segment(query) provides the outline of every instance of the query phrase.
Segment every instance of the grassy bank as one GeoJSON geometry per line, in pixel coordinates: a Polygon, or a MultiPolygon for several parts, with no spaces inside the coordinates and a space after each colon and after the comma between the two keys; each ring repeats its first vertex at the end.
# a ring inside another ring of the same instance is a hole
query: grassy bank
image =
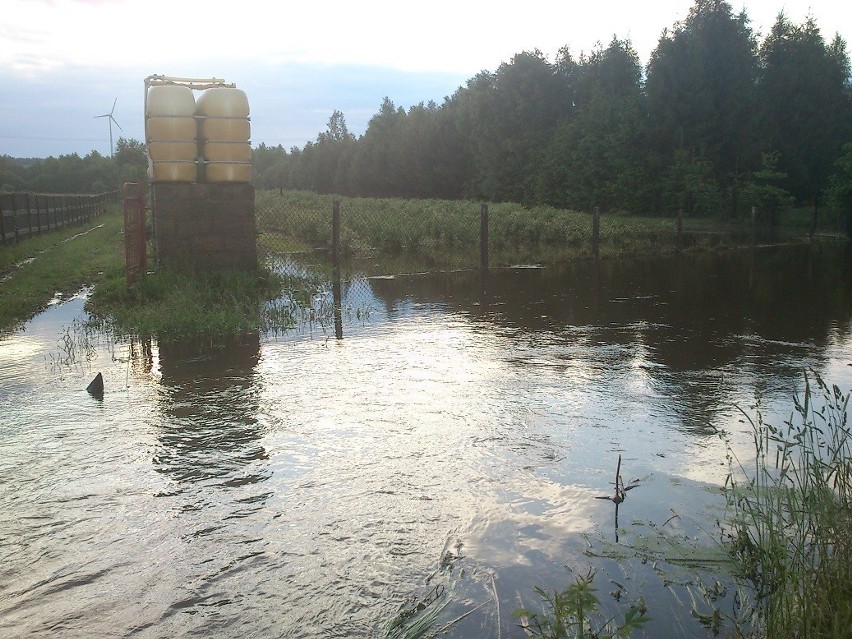
{"type": "Polygon", "coordinates": [[[0,331],[12,331],[47,306],[51,299],[76,292],[85,286],[94,286],[86,305],[93,322],[115,333],[153,336],[163,339],[181,339],[209,335],[226,335],[262,330],[284,330],[296,323],[297,311],[316,290],[317,285],[301,279],[278,276],[263,270],[190,275],[158,270],[132,287],[127,286],[124,274],[123,250],[123,214],[115,207],[88,225],[28,239],[12,246],[0,247],[0,331]]]}
{"type": "Polygon", "coordinates": [[[0,271],[3,280],[0,284],[0,332],[14,329],[42,309],[57,295],[72,293],[98,279],[102,273],[122,268],[123,216],[116,207],[111,207],[108,212],[84,226],[75,226],[56,232],[28,239],[12,246],[0,247],[0,271]]]}

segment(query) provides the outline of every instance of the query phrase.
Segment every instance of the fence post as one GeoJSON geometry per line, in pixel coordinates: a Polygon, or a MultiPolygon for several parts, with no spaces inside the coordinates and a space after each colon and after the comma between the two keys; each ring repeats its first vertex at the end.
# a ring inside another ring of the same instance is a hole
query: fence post
{"type": "Polygon", "coordinates": [[[481,204],[480,215],[480,258],[481,268],[484,270],[488,270],[489,266],[489,213],[488,204],[484,202],[481,204]]]}
{"type": "Polygon", "coordinates": [[[753,248],[756,244],[757,225],[756,221],[757,215],[756,206],[752,206],[751,211],[751,245],[753,248]]]}
{"type": "Polygon", "coordinates": [[[593,256],[596,260],[600,258],[600,212],[599,207],[595,207],[593,214],[592,244],[593,256]]]}
{"type": "Polygon", "coordinates": [[[7,242],[5,224],[5,211],[3,207],[3,196],[4,195],[0,194],[0,239],[2,239],[2,244],[6,246],[7,242]]]}
{"type": "Polygon", "coordinates": [[[682,251],[684,247],[683,234],[683,209],[679,209],[677,215],[677,250],[682,251]]]}
{"type": "Polygon", "coordinates": [[[28,191],[26,194],[27,222],[28,230],[28,237],[32,237],[33,235],[32,219],[32,215],[30,199],[30,194],[28,191]]]}
{"type": "Polygon", "coordinates": [[[341,287],[340,262],[340,203],[336,198],[333,202],[332,219],[332,282],[333,314],[336,339],[342,339],[343,335],[342,324],[342,310],[341,287]]]}
{"type": "Polygon", "coordinates": [[[35,194],[36,215],[37,229],[37,234],[40,236],[42,232],[40,214],[40,199],[39,194],[35,194]]]}
{"type": "Polygon", "coordinates": [[[333,200],[332,223],[332,264],[334,268],[339,268],[340,233],[340,204],[338,200],[333,200]]]}
{"type": "Polygon", "coordinates": [[[20,234],[19,232],[18,209],[18,199],[17,195],[13,195],[13,215],[15,244],[19,243],[19,238],[20,234]]]}

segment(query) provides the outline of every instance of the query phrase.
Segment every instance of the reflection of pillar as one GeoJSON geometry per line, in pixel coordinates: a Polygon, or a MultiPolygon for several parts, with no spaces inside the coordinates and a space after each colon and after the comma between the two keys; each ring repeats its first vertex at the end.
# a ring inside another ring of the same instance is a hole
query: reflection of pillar
{"type": "Polygon", "coordinates": [[[161,446],[154,459],[157,470],[168,474],[178,481],[195,481],[224,476],[231,476],[256,460],[265,458],[266,454],[260,442],[262,433],[256,417],[258,410],[254,375],[259,357],[259,334],[187,343],[161,343],[158,347],[162,389],[160,405],[163,417],[158,438],[161,446]]]}

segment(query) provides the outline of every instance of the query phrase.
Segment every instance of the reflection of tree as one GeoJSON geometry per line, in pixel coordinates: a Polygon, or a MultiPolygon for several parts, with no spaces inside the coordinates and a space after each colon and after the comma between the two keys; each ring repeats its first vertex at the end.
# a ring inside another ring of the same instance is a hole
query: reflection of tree
{"type": "MultiPolygon", "coordinates": [[[[793,388],[800,375],[799,356],[811,358],[801,364],[818,365],[833,330],[843,337],[852,317],[852,263],[831,247],[768,248],[752,255],[747,252],[710,253],[649,259],[580,262],[538,270],[494,270],[486,276],[472,272],[370,280],[374,294],[386,308],[398,307],[401,300],[439,304],[479,322],[534,335],[547,334],[568,344],[580,328],[587,343],[622,346],[618,353],[635,352],[638,344],[643,351],[632,363],[642,365],[651,382],[676,398],[685,427],[700,430],[726,402],[724,393],[738,391],[718,385],[722,372],[740,367],[745,360],[758,385],[788,378],[793,388]],[[778,360],[798,362],[787,370],[778,369],[778,360]],[[711,379],[706,371],[719,371],[711,379]]],[[[629,365],[622,358],[606,364],[618,369],[629,365]]]]}
{"type": "Polygon", "coordinates": [[[267,454],[259,442],[262,434],[256,418],[258,408],[255,370],[259,355],[259,336],[255,334],[232,339],[217,339],[213,342],[195,343],[160,343],[158,348],[161,377],[161,406],[164,417],[159,438],[161,446],[155,458],[155,467],[179,481],[201,481],[223,477],[228,482],[252,483],[261,477],[238,475],[253,461],[266,458],[267,454]]]}

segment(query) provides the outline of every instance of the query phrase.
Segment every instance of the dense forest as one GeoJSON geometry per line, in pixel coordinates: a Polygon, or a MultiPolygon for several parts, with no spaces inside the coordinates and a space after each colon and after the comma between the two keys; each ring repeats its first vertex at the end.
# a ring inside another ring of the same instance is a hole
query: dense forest
{"type": "MultiPolygon", "coordinates": [[[[761,42],[750,27],[747,12],[735,13],[729,3],[719,0],[696,0],[686,19],[664,31],[645,69],[629,41],[616,39],[576,59],[566,47],[551,62],[539,51],[518,53],[493,72],[482,71],[441,103],[422,103],[405,110],[386,98],[359,138],[348,130],[343,112],[332,112],[326,130],[302,148],[260,145],[254,151],[253,179],[257,188],[302,189],[353,196],[463,198],[550,205],[585,210],[644,212],[737,215],[756,205],[767,211],[789,205],[851,207],[852,198],[852,79],[847,45],[838,35],[827,41],[813,18],[796,25],[781,13],[761,42]]],[[[96,154],[52,158],[23,167],[20,161],[0,157],[0,188],[17,190],[96,191],[135,173],[145,153],[140,143],[121,139],[114,160],[96,154]]]]}

